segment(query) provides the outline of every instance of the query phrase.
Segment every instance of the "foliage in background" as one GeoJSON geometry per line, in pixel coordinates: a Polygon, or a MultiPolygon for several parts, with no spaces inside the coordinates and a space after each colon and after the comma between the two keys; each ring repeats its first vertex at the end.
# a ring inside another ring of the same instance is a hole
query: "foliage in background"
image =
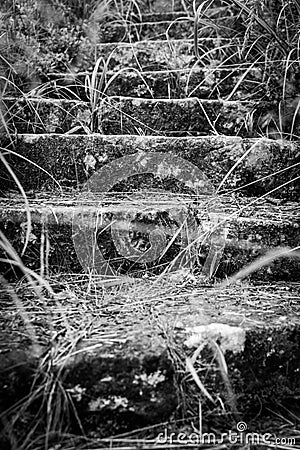
{"type": "Polygon", "coordinates": [[[300,26],[300,0],[291,1],[287,0],[250,0],[246,2],[238,0],[223,0],[219,2],[212,0],[206,0],[199,5],[194,1],[195,23],[195,49],[198,59],[206,62],[207,55],[201,55],[199,39],[202,35],[202,30],[210,27],[212,36],[221,38],[228,38],[228,44],[223,51],[222,59],[215,62],[218,68],[226,67],[251,69],[249,68],[258,67],[261,73],[263,100],[272,101],[274,106],[261,120],[260,124],[262,129],[268,128],[272,137],[296,137],[297,126],[299,121],[299,113],[300,71],[299,66],[300,46],[299,32],[300,26]],[[223,13],[222,21],[214,21],[212,12],[221,8],[223,13]]]}
{"type": "Polygon", "coordinates": [[[96,28],[99,17],[104,15],[104,2],[100,2],[103,10],[99,11],[99,2],[94,1],[56,0],[21,0],[17,2],[6,2],[1,6],[0,41],[0,49],[2,74],[9,78],[13,83],[26,91],[32,89],[45,80],[46,74],[50,72],[63,72],[71,66],[78,53],[79,48],[86,35],[85,30],[91,31],[91,22],[96,28]]]}
{"type": "MultiPolygon", "coordinates": [[[[10,78],[13,83],[25,91],[29,91],[47,80],[47,74],[64,72],[75,68],[81,57],[80,49],[88,41],[95,47],[98,41],[99,23],[105,19],[113,23],[119,22],[124,24],[130,21],[132,17],[141,15],[139,8],[140,0],[128,0],[117,2],[113,0],[23,0],[14,1],[4,1],[0,6],[0,67],[2,74],[10,78]]],[[[95,64],[98,59],[95,54],[95,64]]]]}

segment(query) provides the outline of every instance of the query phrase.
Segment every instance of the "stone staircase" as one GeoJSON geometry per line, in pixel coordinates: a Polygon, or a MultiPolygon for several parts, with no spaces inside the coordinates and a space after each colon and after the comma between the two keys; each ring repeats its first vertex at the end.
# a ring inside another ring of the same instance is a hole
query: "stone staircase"
{"type": "MultiPolygon", "coordinates": [[[[199,400],[203,406],[205,430],[235,429],[237,421],[244,421],[254,430],[264,430],[267,410],[291,407],[290,418],[300,392],[299,377],[300,328],[299,322],[300,259],[288,251],[300,246],[299,166],[300,146],[298,141],[269,139],[262,134],[261,121],[269,106],[262,98],[261,70],[256,67],[244,69],[227,64],[216,70],[213,62],[224,58],[226,46],[240,44],[227,38],[202,37],[199,42],[203,58],[198,61],[194,53],[192,8],[157,0],[124,20],[104,21],[99,26],[96,48],[88,39],[83,42],[71,73],[48,72],[44,85],[23,96],[4,97],[6,123],[11,135],[1,137],[1,143],[6,159],[26,193],[28,207],[5,166],[0,167],[1,191],[0,228],[19,255],[28,240],[22,260],[27,268],[41,274],[50,285],[42,306],[31,288],[18,281],[15,289],[31,315],[38,339],[37,355],[25,334],[24,323],[19,320],[7,286],[2,291],[2,329],[4,338],[0,355],[3,369],[0,376],[4,411],[29,391],[32,381],[32,367],[36,368],[50,344],[55,346],[53,368],[63,374],[63,384],[74,404],[82,427],[89,437],[101,438],[149,426],[168,421],[175,423],[180,414],[191,420],[198,414],[199,400]],[[234,286],[226,285],[227,278],[278,248],[278,256],[244,273],[250,277],[234,286]],[[59,335],[64,336],[68,357],[59,352],[59,335]],[[99,72],[93,80],[94,62],[101,57],[99,72]],[[206,395],[197,385],[197,376],[202,380],[206,395]],[[55,319],[60,309],[67,322],[55,319]],[[32,224],[28,234],[28,209],[32,224]],[[52,328],[57,340],[48,338],[52,328]],[[85,79],[91,80],[89,89],[85,88],[85,79]],[[193,376],[190,363],[199,375],[193,376]],[[24,361],[21,371],[16,361],[24,361]],[[99,81],[104,66],[104,80],[99,81]]],[[[20,266],[8,264],[1,255],[1,271],[12,283],[21,277],[20,266]]],[[[82,434],[75,419],[69,431],[82,434]]],[[[234,16],[229,23],[237,25],[234,16]]]]}

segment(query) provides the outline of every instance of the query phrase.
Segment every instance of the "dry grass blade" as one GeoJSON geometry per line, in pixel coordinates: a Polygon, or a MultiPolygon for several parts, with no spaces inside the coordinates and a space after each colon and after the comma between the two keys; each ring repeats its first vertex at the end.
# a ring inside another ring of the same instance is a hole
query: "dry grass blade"
{"type": "Polygon", "coordinates": [[[276,248],[270,251],[247,266],[243,268],[235,274],[217,285],[221,288],[235,283],[244,278],[248,276],[256,271],[272,262],[274,260],[283,257],[300,258],[300,251],[296,251],[300,249],[300,245],[299,247],[292,248],[286,247],[282,247],[276,248]]]}
{"type": "MultiPolygon", "coordinates": [[[[203,104],[202,103],[199,98],[196,98],[199,105],[208,122],[210,126],[212,131],[213,131],[214,135],[219,135],[219,134],[215,127],[213,122],[211,120],[205,109],[203,104]]],[[[216,120],[215,121],[216,123],[216,120]]]]}
{"type": "Polygon", "coordinates": [[[24,160],[30,164],[31,164],[43,172],[52,179],[59,189],[62,194],[63,190],[63,189],[59,182],[55,179],[56,178],[45,169],[38,164],[26,157],[10,149],[8,149],[0,148],[0,152],[2,150],[4,153],[4,157],[6,153],[11,154],[19,158],[24,160]]]}
{"type": "Polygon", "coordinates": [[[30,208],[27,196],[22,185],[12,169],[6,160],[0,149],[0,159],[3,164],[12,178],[15,182],[24,200],[25,204],[27,222],[26,225],[26,231],[25,240],[21,254],[21,256],[23,256],[29,243],[30,235],[32,228],[32,226],[30,208]]]}
{"type": "Polygon", "coordinates": [[[10,243],[5,236],[1,230],[0,233],[0,246],[4,251],[11,259],[0,258],[1,262],[7,263],[17,267],[22,271],[35,291],[38,296],[40,295],[40,291],[37,288],[36,284],[34,280],[42,287],[46,288],[50,295],[55,296],[54,292],[48,281],[47,281],[38,274],[24,265],[23,263],[10,243]]]}
{"type": "Polygon", "coordinates": [[[199,51],[198,36],[198,27],[200,20],[200,16],[203,10],[205,11],[206,10],[213,4],[214,0],[206,0],[199,5],[197,9],[196,8],[196,4],[195,0],[193,2],[194,15],[195,13],[194,22],[194,48],[195,54],[198,59],[200,59],[199,51]]]}
{"type": "Polygon", "coordinates": [[[226,101],[230,101],[238,89],[242,84],[244,81],[246,77],[251,71],[258,63],[260,58],[259,58],[251,64],[243,73],[228,96],[227,95],[226,101]]]}
{"type": "Polygon", "coordinates": [[[228,372],[228,369],[224,354],[219,346],[216,341],[211,341],[211,347],[214,351],[216,359],[217,359],[220,372],[227,391],[228,397],[227,401],[230,406],[231,410],[235,417],[237,421],[241,418],[237,408],[236,397],[231,384],[228,372]]]}
{"type": "Polygon", "coordinates": [[[195,382],[204,396],[213,403],[215,404],[215,402],[214,400],[205,387],[201,381],[195,369],[191,358],[187,357],[186,360],[186,367],[192,376],[195,382]]]}
{"type": "Polygon", "coordinates": [[[162,253],[160,254],[159,259],[160,261],[163,257],[171,247],[172,245],[176,240],[181,233],[183,228],[186,227],[186,223],[184,222],[183,222],[173,235],[171,239],[164,249],[162,253]]]}
{"type": "Polygon", "coordinates": [[[260,145],[260,141],[257,141],[249,147],[249,149],[245,151],[245,152],[235,163],[230,170],[229,170],[221,181],[216,191],[217,194],[226,181],[234,171],[239,165],[255,148],[255,147],[260,145]]]}

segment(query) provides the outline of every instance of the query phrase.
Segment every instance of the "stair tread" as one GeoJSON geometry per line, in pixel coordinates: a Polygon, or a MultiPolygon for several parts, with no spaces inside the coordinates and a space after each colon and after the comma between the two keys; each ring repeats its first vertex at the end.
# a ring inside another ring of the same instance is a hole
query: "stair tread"
{"type": "MultiPolygon", "coordinates": [[[[74,211],[88,210],[96,214],[100,207],[104,211],[124,211],[128,210],[137,211],[149,209],[160,210],[179,209],[188,205],[197,210],[199,205],[193,204],[196,200],[200,201],[200,205],[206,205],[213,197],[207,195],[193,196],[171,192],[162,194],[156,191],[143,190],[138,192],[107,193],[99,194],[82,193],[66,194],[57,196],[51,192],[47,193],[29,194],[27,198],[30,210],[35,213],[34,218],[52,216],[54,222],[58,216],[69,219],[74,211]]],[[[259,198],[253,198],[225,196],[216,196],[221,205],[219,209],[221,216],[227,217],[233,221],[250,221],[275,224],[294,223],[295,225],[300,222],[300,203],[296,202],[282,201],[271,197],[259,198]]],[[[1,206],[0,211],[2,218],[8,217],[11,212],[26,213],[26,206],[22,197],[15,192],[11,192],[9,196],[0,197],[1,206]]]]}
{"type": "MultiPolygon", "coordinates": [[[[156,286],[149,280],[137,280],[133,283],[127,278],[120,277],[106,282],[107,287],[124,283],[136,295],[131,297],[126,293],[119,292],[117,303],[113,304],[108,291],[107,300],[103,299],[101,312],[106,312],[103,316],[99,313],[99,319],[94,322],[95,330],[101,325],[107,334],[110,330],[120,334],[130,335],[133,342],[138,333],[148,335],[151,328],[155,332],[153,326],[149,325],[149,319],[142,308],[139,314],[139,302],[146,307],[148,306],[159,312],[160,318],[165,325],[173,324],[175,332],[179,335],[182,340],[193,333],[193,327],[218,323],[240,328],[248,331],[266,329],[283,329],[288,326],[300,325],[300,319],[297,315],[300,311],[300,283],[285,282],[267,283],[242,283],[231,286],[220,287],[206,284],[202,278],[189,278],[188,273],[180,272],[175,272],[162,279],[156,286]],[[116,323],[114,313],[118,313],[118,322],[116,323]],[[134,311],[135,321],[130,320],[134,311]]],[[[54,287],[57,283],[57,303],[70,315],[75,315],[79,319],[89,322],[91,315],[95,316],[94,310],[86,310],[84,315],[80,309],[81,303],[80,293],[74,292],[72,301],[71,293],[63,290],[59,293],[59,286],[63,287],[64,279],[66,284],[71,283],[75,275],[52,277],[51,283],[54,287]]],[[[9,316],[14,308],[13,304],[0,309],[0,317],[9,316]]],[[[105,279],[95,276],[92,281],[100,287],[105,285],[105,279]]],[[[85,283],[87,276],[76,276],[76,282],[85,283]]],[[[89,343],[96,338],[91,331],[90,338],[84,339],[85,343],[89,343]]],[[[48,308],[57,308],[57,304],[49,301],[48,308]]],[[[90,303],[97,299],[90,294],[90,303]]],[[[30,293],[25,302],[30,303],[30,293]]],[[[147,344],[144,348],[147,352],[147,344]]]]}

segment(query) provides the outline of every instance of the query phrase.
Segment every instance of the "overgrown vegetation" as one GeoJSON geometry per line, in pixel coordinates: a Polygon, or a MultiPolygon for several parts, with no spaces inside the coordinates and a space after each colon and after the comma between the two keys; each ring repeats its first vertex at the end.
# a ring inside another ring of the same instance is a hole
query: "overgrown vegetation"
{"type": "MultiPolygon", "coordinates": [[[[151,327],[144,344],[157,337],[165,344],[176,372],[173,380],[178,398],[178,410],[174,412],[172,427],[197,431],[193,421],[199,419],[197,406],[208,403],[208,424],[211,417],[219,423],[218,433],[239,420],[239,400],[233,385],[241,389],[238,369],[231,381],[224,354],[217,340],[207,340],[194,351],[184,352],[182,348],[182,335],[178,344],[175,319],[166,325],[162,312],[173,312],[180,302],[189,307],[197,298],[194,313],[199,311],[199,299],[208,298],[208,304],[223,300],[231,304],[233,299],[251,301],[261,313],[266,303],[271,317],[278,314],[273,302],[285,312],[297,307],[292,303],[298,294],[297,285],[290,298],[283,288],[278,295],[277,286],[266,294],[261,305],[261,291],[252,295],[249,285],[230,288],[228,284],[236,282],[278,257],[293,253],[294,258],[299,256],[295,249],[281,248],[265,256],[216,287],[208,286],[207,279],[200,279],[200,289],[195,278],[188,270],[154,279],[129,280],[115,279],[106,283],[91,276],[50,277],[48,264],[49,244],[47,230],[42,228],[40,243],[40,274],[26,267],[4,235],[0,233],[0,246],[7,256],[6,260],[24,276],[15,289],[4,279],[0,279],[5,291],[3,302],[5,332],[17,338],[21,334],[20,347],[24,346],[24,367],[28,359],[36,364],[25,375],[17,404],[11,406],[14,392],[7,392],[9,407],[0,412],[3,425],[3,445],[16,450],[50,450],[120,446],[136,445],[147,448],[160,429],[156,424],[132,432],[133,422],[120,414],[120,427],[126,436],[108,440],[93,439],[94,428],[101,435],[101,424],[97,423],[97,412],[112,408],[112,415],[132,411],[126,402],[127,396],[134,406],[144,394],[152,411],[157,401],[161,412],[157,387],[169,373],[155,366],[156,360],[150,358],[147,368],[134,378],[137,363],[123,369],[119,358],[117,362],[119,389],[114,395],[105,387],[101,398],[93,385],[83,387],[67,378],[68,368],[78,356],[100,348],[104,352],[124,345],[124,326],[132,326],[132,317],[151,327]],[[210,364],[204,363],[200,356],[204,349],[210,364]],[[223,389],[221,393],[214,390],[216,380],[223,389]],[[88,438],[84,437],[85,429],[93,430],[88,438]]],[[[65,91],[79,99],[82,90],[90,107],[90,115],[86,122],[69,130],[70,133],[102,131],[97,112],[109,88],[118,76],[129,70],[139,77],[150,98],[155,97],[138,60],[138,69],[121,69],[113,74],[108,72],[109,61],[94,55],[94,64],[88,68],[81,83],[74,76],[86,41],[95,50],[98,39],[98,25],[103,18],[127,26],[136,18],[141,19],[141,2],[132,0],[127,2],[64,0],[14,0],[2,3],[0,46],[1,82],[1,94],[33,95],[41,97],[60,93],[47,85],[49,73],[68,73],[64,79],[65,91]]],[[[257,1],[243,3],[237,0],[216,2],[206,0],[199,6],[194,2],[197,68],[208,65],[211,73],[225,68],[229,74],[237,70],[242,72],[228,96],[229,101],[257,66],[260,73],[258,96],[274,103],[271,110],[261,118],[261,129],[273,137],[297,137],[299,72],[299,22],[300,8],[297,2],[271,2],[267,5],[257,1]],[[229,39],[229,44],[201,52],[198,37],[205,36],[229,39]],[[223,14],[221,21],[217,20],[219,12],[223,14]]],[[[23,196],[27,213],[27,221],[22,253],[26,251],[31,231],[31,220],[27,196],[14,171],[4,157],[14,150],[1,149],[1,161],[23,196]]],[[[297,416],[283,406],[280,410],[280,424],[287,433],[296,433],[297,416]]],[[[258,418],[267,399],[273,394],[273,386],[260,391],[258,418]]],[[[3,107],[0,111],[0,131],[9,134],[8,125],[5,120],[3,107]]],[[[287,385],[281,392],[281,377],[275,389],[280,399],[289,394],[287,385]]],[[[244,153],[221,182],[219,189],[248,153],[244,153]]],[[[22,368],[16,381],[8,379],[8,387],[15,386],[22,380],[22,368]]],[[[109,376],[103,378],[100,366],[99,384],[111,383],[109,376]]],[[[134,342],[140,344],[142,330],[137,329],[134,342]]],[[[281,357],[282,348],[274,346],[272,352],[281,357]]],[[[246,320],[248,309],[244,308],[241,321],[246,320]]],[[[113,420],[106,416],[108,432],[113,420]]],[[[12,337],[8,336],[5,351],[12,342],[12,337]]],[[[6,387],[5,370],[1,385],[6,387]]],[[[251,206],[260,201],[263,196],[252,201],[251,206]]],[[[93,157],[86,162],[93,166],[93,157]]],[[[291,356],[294,344],[291,337],[291,356]]],[[[271,411],[272,420],[277,415],[271,411]]],[[[135,133],[144,133],[136,128],[135,133]]],[[[172,245],[175,234],[168,245],[172,245]]],[[[160,130],[150,130],[152,134],[160,130]]]]}
{"type": "Polygon", "coordinates": [[[243,420],[249,420],[249,430],[287,436],[296,436],[296,420],[286,400],[290,386],[283,385],[284,378],[272,373],[272,364],[267,357],[271,347],[277,352],[285,346],[285,354],[281,357],[289,361],[289,370],[298,363],[287,356],[292,355],[295,336],[290,336],[291,342],[278,338],[271,344],[271,335],[264,348],[258,336],[253,336],[253,349],[266,361],[266,366],[252,368],[265,371],[274,383],[270,387],[266,379],[255,381],[260,401],[254,411],[250,393],[244,391],[238,368],[245,366],[245,372],[253,382],[252,371],[247,372],[247,360],[238,362],[228,354],[225,360],[222,344],[214,339],[198,343],[196,350],[183,347],[180,336],[180,321],[188,321],[203,306],[207,307],[211,300],[211,315],[219,314],[214,305],[217,296],[219,308],[234,312],[233,299],[243,298],[240,313],[251,313],[251,302],[262,314],[268,305],[266,315],[272,320],[288,309],[300,290],[296,284],[290,293],[282,286],[262,285],[258,288],[247,284],[219,289],[215,286],[210,289],[189,279],[171,277],[158,284],[152,280],[136,280],[130,285],[119,281],[107,288],[95,277],[84,276],[52,277],[47,284],[41,277],[35,277],[23,267],[26,277],[14,290],[6,286],[6,295],[1,291],[2,320],[6,320],[6,342],[0,341],[2,351],[22,334],[17,354],[9,353],[8,368],[15,378],[9,381],[10,390],[5,390],[5,370],[1,371],[0,382],[3,389],[3,402],[0,417],[3,422],[2,447],[20,450],[62,448],[79,449],[126,445],[131,437],[131,445],[140,444],[147,448],[155,443],[155,438],[166,426],[171,431],[199,433],[199,406],[202,411],[203,432],[210,431],[210,422],[214,423],[215,435],[234,430],[242,408],[243,420]],[[159,346],[153,346],[154,355],[141,365],[124,343],[125,335],[134,348],[147,344],[149,332],[167,346],[172,364],[176,371],[174,380],[168,366],[156,356],[160,354],[159,346]],[[133,422],[131,417],[151,417],[152,411],[162,418],[163,411],[172,399],[169,424],[158,421],[144,427],[138,422],[133,422]],[[275,388],[277,393],[276,404],[269,412],[267,408],[275,388]],[[105,353],[122,350],[116,363],[105,353]],[[169,389],[170,379],[174,385],[169,398],[164,389],[169,389]],[[182,315],[172,319],[172,312],[177,313],[182,307],[182,315]],[[150,409],[144,409],[144,402],[152,404],[150,409]],[[14,405],[12,399],[19,400],[14,405]],[[186,298],[183,303],[183,291],[186,298]]]}
{"type": "MultiPolygon", "coordinates": [[[[95,48],[99,40],[99,25],[100,21],[114,20],[127,21],[136,14],[140,15],[138,2],[132,1],[118,3],[111,0],[91,0],[87,1],[63,0],[23,0],[19,1],[13,0],[13,2],[7,1],[1,5],[1,20],[0,24],[1,36],[0,48],[2,67],[6,69],[7,77],[21,89],[28,91],[48,80],[48,74],[53,73],[71,72],[76,69],[77,62],[80,66],[80,49],[88,41],[95,48]]],[[[97,59],[96,51],[94,62],[95,64],[97,59]]]]}
{"type": "MultiPolygon", "coordinates": [[[[264,107],[258,106],[254,114],[258,118],[258,131],[272,138],[298,138],[299,84],[299,2],[263,2],[259,1],[239,2],[206,0],[199,5],[195,1],[193,5],[195,17],[195,48],[198,61],[190,69],[185,90],[187,95],[194,95],[201,86],[193,83],[189,89],[190,80],[195,78],[194,72],[200,67],[206,67],[205,79],[214,78],[218,71],[226,69],[227,73],[212,89],[217,91],[230,82],[234,83],[226,99],[231,100],[247,82],[253,99],[266,102],[264,107]],[[204,37],[215,38],[220,45],[208,50],[200,40],[204,37]]],[[[101,23],[109,23],[113,27],[122,26],[128,35],[130,27],[141,20],[141,6],[139,1],[116,2],[111,0],[77,2],[69,0],[23,0],[19,2],[6,2],[2,5],[1,36],[0,40],[2,73],[6,74],[1,86],[5,94],[12,93],[30,92],[41,97],[53,95],[61,83],[65,95],[86,97],[86,91],[76,73],[82,66],[90,72],[100,63],[95,48],[100,39],[99,28],[101,23]],[[87,55],[81,50],[88,45],[94,55],[94,61],[85,62],[87,55]],[[49,83],[49,74],[65,74],[63,79],[49,83]]],[[[90,130],[95,132],[95,105],[100,105],[110,68],[107,60],[97,77],[100,81],[88,87],[91,110],[90,130]]],[[[137,59],[138,66],[136,71],[147,91],[152,92],[143,74],[143,69],[137,59]]],[[[250,135],[257,131],[256,123],[247,125],[250,135]]],[[[191,7],[184,5],[186,9],[186,20],[191,18],[191,7]]],[[[113,80],[122,79],[125,73],[114,74],[113,80]]],[[[178,23],[176,19],[167,29],[178,23]]],[[[177,67],[170,65],[170,72],[177,67]]]]}
{"type": "Polygon", "coordinates": [[[241,79],[241,84],[247,79],[247,75],[254,67],[259,69],[261,74],[261,100],[272,102],[270,109],[260,120],[261,131],[274,138],[298,138],[300,77],[299,64],[299,43],[300,5],[298,0],[292,2],[283,0],[277,1],[268,1],[255,0],[244,2],[237,0],[229,1],[225,0],[221,2],[224,8],[225,21],[216,25],[210,17],[213,9],[218,11],[219,6],[212,0],[205,0],[199,7],[194,1],[195,19],[195,50],[199,61],[206,63],[207,55],[200,52],[199,45],[199,36],[201,36],[202,28],[211,29],[211,36],[228,37],[229,43],[221,52],[223,56],[221,62],[215,61],[215,70],[224,67],[242,68],[246,74],[241,79]]]}

